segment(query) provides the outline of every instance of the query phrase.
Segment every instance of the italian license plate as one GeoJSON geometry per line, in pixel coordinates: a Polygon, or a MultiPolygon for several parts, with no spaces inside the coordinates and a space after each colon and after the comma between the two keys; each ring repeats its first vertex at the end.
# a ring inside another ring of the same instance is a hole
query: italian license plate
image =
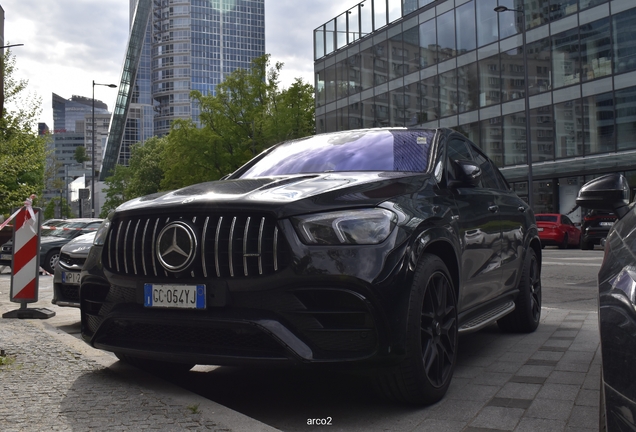
{"type": "Polygon", "coordinates": [[[184,285],[162,284],[144,284],[144,307],[161,308],[203,309],[206,309],[206,286],[202,284],[200,285],[184,285]]]}
{"type": "Polygon", "coordinates": [[[80,273],[78,272],[62,272],[62,283],[67,284],[79,285],[80,283],[80,273]]]}
{"type": "Polygon", "coordinates": [[[542,232],[544,229],[545,228],[538,228],[538,232],[542,232]]]}
{"type": "Polygon", "coordinates": [[[10,261],[12,259],[12,255],[10,254],[0,254],[0,260],[5,260],[10,261]]]}

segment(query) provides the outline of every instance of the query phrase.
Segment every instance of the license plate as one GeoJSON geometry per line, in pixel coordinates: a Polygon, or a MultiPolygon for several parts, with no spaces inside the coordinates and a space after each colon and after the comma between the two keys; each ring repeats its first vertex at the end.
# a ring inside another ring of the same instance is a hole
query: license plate
{"type": "Polygon", "coordinates": [[[78,272],[62,272],[62,283],[68,284],[79,285],[80,283],[80,273],[78,272]]]}
{"type": "Polygon", "coordinates": [[[12,255],[10,254],[0,254],[0,260],[4,260],[11,261],[12,259],[12,255]]]}
{"type": "Polygon", "coordinates": [[[538,232],[540,232],[544,231],[544,228],[538,228],[538,232]]]}
{"type": "Polygon", "coordinates": [[[607,226],[611,227],[614,223],[615,222],[600,222],[599,224],[600,226],[609,227],[607,226]]]}
{"type": "Polygon", "coordinates": [[[161,308],[203,309],[206,308],[206,285],[184,285],[144,284],[144,307],[161,308]]]}

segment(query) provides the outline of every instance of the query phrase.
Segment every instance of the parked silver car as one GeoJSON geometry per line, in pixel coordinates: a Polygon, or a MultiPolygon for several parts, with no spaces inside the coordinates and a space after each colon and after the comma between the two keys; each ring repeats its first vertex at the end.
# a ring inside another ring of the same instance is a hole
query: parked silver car
{"type": "Polygon", "coordinates": [[[74,307],[80,308],[79,298],[80,272],[92,245],[96,232],[90,232],[75,238],[61,248],[58,264],[55,268],[54,277],[54,295],[51,303],[61,306],[74,307]]]}

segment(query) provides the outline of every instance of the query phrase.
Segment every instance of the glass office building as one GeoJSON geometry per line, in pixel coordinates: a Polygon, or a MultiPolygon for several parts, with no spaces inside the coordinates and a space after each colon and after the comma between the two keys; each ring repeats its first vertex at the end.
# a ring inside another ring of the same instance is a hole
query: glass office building
{"type": "Polygon", "coordinates": [[[113,170],[115,163],[127,164],[130,156],[130,145],[143,141],[152,135],[161,136],[168,133],[172,122],[176,119],[191,119],[198,123],[200,113],[197,104],[190,99],[190,91],[197,90],[204,94],[215,94],[215,87],[237,68],[249,69],[253,59],[265,54],[264,0],[130,0],[131,31],[116,105],[102,171],[106,174],[113,170]]]}
{"type": "MultiPolygon", "coordinates": [[[[607,172],[623,172],[636,187],[636,0],[366,0],[316,29],[314,35],[316,102],[316,127],[319,132],[386,126],[449,127],[462,132],[484,150],[496,163],[521,197],[528,194],[528,160],[531,156],[533,179],[532,189],[535,212],[570,212],[579,188],[587,181],[607,172]],[[493,10],[499,6],[516,9],[498,13],[493,10]]],[[[573,220],[580,218],[580,212],[575,212],[573,220]]]]}

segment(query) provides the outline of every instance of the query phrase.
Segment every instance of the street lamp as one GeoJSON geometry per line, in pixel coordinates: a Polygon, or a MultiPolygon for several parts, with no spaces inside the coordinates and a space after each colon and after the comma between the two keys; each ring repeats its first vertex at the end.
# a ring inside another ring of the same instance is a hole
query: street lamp
{"type": "Polygon", "coordinates": [[[527,178],[528,186],[528,203],[531,209],[533,208],[534,199],[533,198],[533,185],[532,162],[532,153],[530,125],[529,94],[528,62],[527,57],[526,34],[526,20],[524,8],[517,9],[509,8],[505,6],[498,6],[493,9],[498,13],[510,11],[513,12],[521,13],[523,18],[522,46],[523,50],[524,79],[525,95],[525,106],[526,128],[526,142],[527,150],[528,172],[527,178]]]}
{"type": "Polygon", "coordinates": [[[95,120],[95,98],[94,94],[96,85],[109,87],[110,88],[115,88],[118,86],[114,84],[102,84],[96,83],[93,79],[92,84],[92,145],[91,178],[91,217],[95,219],[95,201],[96,197],[95,192],[95,161],[96,157],[95,152],[95,137],[96,133],[95,120]]]}

